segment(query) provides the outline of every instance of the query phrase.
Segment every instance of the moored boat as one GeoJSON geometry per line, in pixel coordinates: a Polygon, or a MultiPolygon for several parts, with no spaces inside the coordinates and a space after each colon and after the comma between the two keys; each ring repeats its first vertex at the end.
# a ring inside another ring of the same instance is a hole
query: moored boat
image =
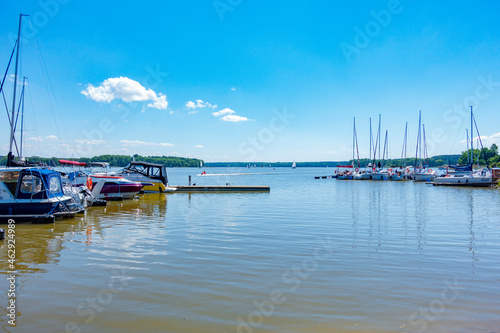
{"type": "Polygon", "coordinates": [[[125,168],[115,173],[110,173],[110,175],[123,177],[134,182],[139,182],[144,184],[143,191],[148,193],[155,192],[161,193],[167,191],[168,191],[168,178],[165,165],[138,161],[131,161],[125,168]]]}

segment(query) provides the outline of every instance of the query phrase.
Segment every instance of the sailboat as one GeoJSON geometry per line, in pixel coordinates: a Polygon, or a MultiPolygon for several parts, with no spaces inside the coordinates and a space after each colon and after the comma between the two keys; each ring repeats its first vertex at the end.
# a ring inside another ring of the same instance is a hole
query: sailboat
{"type": "Polygon", "coordinates": [[[474,162],[473,136],[474,130],[474,123],[476,129],[479,141],[482,147],[481,139],[473,113],[472,105],[471,108],[471,118],[470,141],[470,151],[469,164],[466,166],[449,166],[456,171],[449,173],[449,172],[444,176],[435,178],[433,182],[434,185],[456,186],[483,187],[488,187],[492,185],[492,175],[489,166],[486,167],[474,172],[473,166],[474,162]]]}
{"type": "Polygon", "coordinates": [[[382,162],[379,161],[379,170],[375,172],[372,173],[372,180],[388,180],[391,174],[392,169],[384,169],[386,154],[388,158],[388,130],[386,130],[384,145],[383,153],[382,158],[382,162]]]}
{"type": "Polygon", "coordinates": [[[428,168],[428,162],[427,147],[425,135],[425,127],[422,123],[421,118],[421,111],[419,111],[419,124],[417,136],[416,152],[414,165],[413,180],[416,182],[428,181],[432,181],[438,174],[430,168],[428,168]],[[424,155],[422,157],[422,149],[424,155]],[[423,147],[421,146],[423,141],[423,147]],[[420,164],[418,163],[420,159],[420,164]]]}
{"type": "Polygon", "coordinates": [[[398,167],[394,167],[392,171],[390,176],[390,180],[394,181],[398,181],[409,180],[410,178],[409,173],[410,169],[406,167],[407,153],[407,135],[408,123],[406,123],[405,130],[405,132],[403,142],[403,146],[401,156],[401,161],[404,163],[398,167]]]}
{"type": "MultiPolygon", "coordinates": [[[[356,180],[370,180],[371,178],[371,171],[364,169],[366,170],[361,170],[359,154],[359,148],[357,138],[357,134],[355,122],[355,118],[354,117],[353,136],[353,162],[354,160],[354,147],[356,150],[358,163],[358,167],[354,169],[353,175],[353,179],[356,180]]],[[[371,136],[370,139],[370,156],[371,154],[371,144],[372,146],[371,140],[371,136]]],[[[370,119],[370,137],[371,135],[371,117],[370,119]]]]}
{"type": "Polygon", "coordinates": [[[0,86],[0,92],[2,92],[12,58],[16,53],[12,109],[7,111],[10,125],[9,150],[7,157],[7,164],[5,168],[0,168],[0,220],[13,219],[17,222],[26,221],[47,221],[52,222],[56,216],[71,216],[82,211],[83,207],[73,196],[65,194],[60,173],[55,171],[29,164],[21,156],[22,148],[18,152],[17,160],[12,152],[14,146],[18,149],[15,135],[17,122],[19,115],[19,108],[16,114],[17,95],[18,75],[20,51],[20,37],[22,18],[29,15],[20,14],[18,34],[5,75],[0,86]]]}
{"type": "Polygon", "coordinates": [[[296,169],[296,164],[295,159],[292,164],[292,169],[296,169]]]}

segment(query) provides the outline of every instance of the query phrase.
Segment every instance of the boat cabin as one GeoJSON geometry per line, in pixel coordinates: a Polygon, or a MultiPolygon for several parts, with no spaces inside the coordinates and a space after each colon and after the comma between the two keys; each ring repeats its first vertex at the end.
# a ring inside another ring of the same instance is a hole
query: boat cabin
{"type": "Polygon", "coordinates": [[[6,169],[0,169],[0,200],[17,199],[46,199],[59,197],[64,195],[62,187],[61,177],[60,173],[48,169],[30,168],[10,168],[6,169]]]}
{"type": "Polygon", "coordinates": [[[138,173],[152,179],[157,179],[161,181],[165,186],[168,186],[168,179],[165,165],[161,164],[157,164],[145,162],[132,161],[120,172],[127,173],[138,173]]]}

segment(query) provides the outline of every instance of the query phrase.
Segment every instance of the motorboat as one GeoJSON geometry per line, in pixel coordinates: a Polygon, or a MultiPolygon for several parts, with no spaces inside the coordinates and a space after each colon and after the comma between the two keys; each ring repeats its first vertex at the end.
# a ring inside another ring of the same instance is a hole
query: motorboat
{"type": "Polygon", "coordinates": [[[149,193],[159,192],[160,193],[168,191],[168,179],[165,165],[138,161],[131,161],[128,165],[121,170],[115,173],[109,173],[113,176],[119,176],[134,182],[139,182],[144,184],[142,191],[149,193]]]}
{"type": "Polygon", "coordinates": [[[467,172],[461,171],[449,173],[446,175],[434,178],[433,185],[444,186],[458,186],[481,187],[490,187],[492,184],[492,177],[491,172],[487,168],[483,168],[477,172],[467,172]]]}
{"type": "Polygon", "coordinates": [[[149,183],[143,183],[126,179],[124,177],[105,174],[94,174],[88,167],[87,163],[64,160],[59,160],[60,165],[75,167],[81,167],[73,171],[67,173],[67,183],[74,187],[80,188],[85,187],[92,191],[92,195],[100,199],[110,200],[123,199],[130,199],[140,192],[144,186],[153,184],[149,183]]]}
{"type": "Polygon", "coordinates": [[[60,173],[49,169],[34,167],[9,167],[0,169],[0,215],[6,215],[15,217],[17,215],[40,215],[71,216],[83,211],[83,207],[70,195],[66,195],[63,190],[63,186],[60,173]]]}

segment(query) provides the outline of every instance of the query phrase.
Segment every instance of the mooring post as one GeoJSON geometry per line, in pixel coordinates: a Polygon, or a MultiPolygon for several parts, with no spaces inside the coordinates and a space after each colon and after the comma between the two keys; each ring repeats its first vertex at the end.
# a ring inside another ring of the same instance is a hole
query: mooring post
{"type": "Polygon", "coordinates": [[[191,186],[191,176],[190,174],[188,178],[189,180],[189,186],[191,186]]]}

